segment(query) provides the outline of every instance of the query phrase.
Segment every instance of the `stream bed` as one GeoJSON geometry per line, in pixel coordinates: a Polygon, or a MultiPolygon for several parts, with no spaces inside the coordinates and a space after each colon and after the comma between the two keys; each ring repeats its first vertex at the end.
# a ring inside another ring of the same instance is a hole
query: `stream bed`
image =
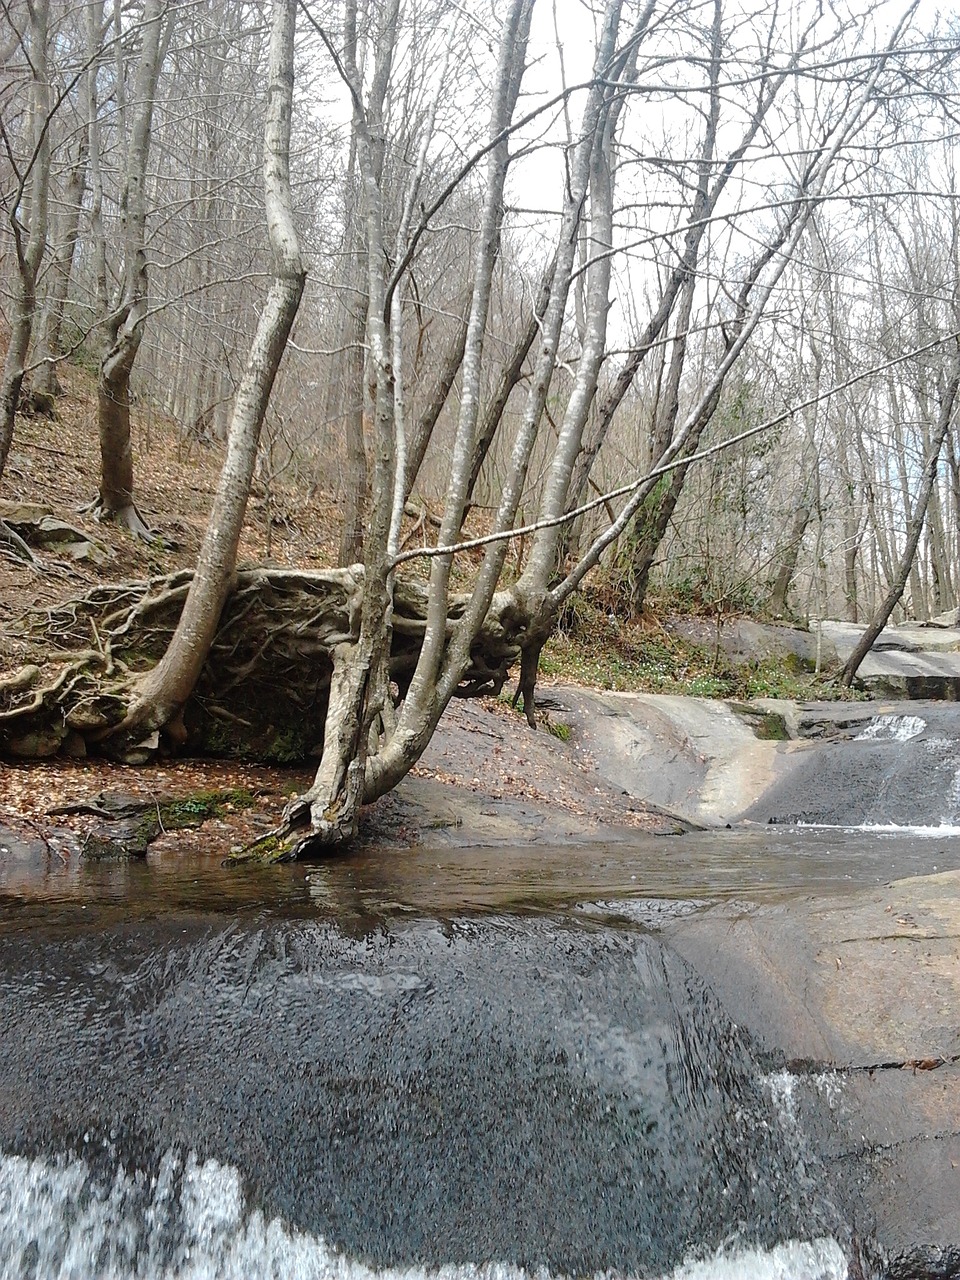
{"type": "Polygon", "coordinates": [[[45,852],[0,865],[0,1275],[7,1277],[205,1277],[429,1277],[610,1276],[843,1280],[861,1247],[791,1099],[791,1080],[758,1054],[701,977],[659,938],[656,923],[718,902],[789,901],[793,895],[834,894],[960,866],[960,834],[949,828],[915,832],[756,828],[574,848],[385,850],[312,866],[233,870],[174,856],[126,864],[70,864],[45,852]]]}

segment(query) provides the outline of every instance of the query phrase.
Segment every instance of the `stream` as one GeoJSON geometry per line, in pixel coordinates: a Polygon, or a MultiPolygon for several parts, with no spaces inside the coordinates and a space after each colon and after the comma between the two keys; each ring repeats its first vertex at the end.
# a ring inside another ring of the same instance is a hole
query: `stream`
{"type": "Polygon", "coordinates": [[[688,1280],[844,1280],[854,1238],[791,1102],[791,1080],[765,1063],[698,976],[657,937],[656,924],[718,901],[785,901],[798,894],[837,893],[960,865],[960,835],[955,828],[878,830],[774,827],[711,832],[580,848],[381,850],[320,865],[231,871],[168,854],[142,863],[69,865],[48,855],[0,864],[0,1271],[8,1278],[181,1277],[498,1280],[603,1274],[688,1280]]]}

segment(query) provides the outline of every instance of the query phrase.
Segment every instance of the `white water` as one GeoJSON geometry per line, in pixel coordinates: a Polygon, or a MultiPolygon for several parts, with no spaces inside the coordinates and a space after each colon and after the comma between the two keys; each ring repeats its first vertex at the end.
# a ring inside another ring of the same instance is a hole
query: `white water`
{"type": "MultiPolygon", "coordinates": [[[[229,1166],[188,1156],[184,1163],[172,1153],[164,1157],[158,1175],[150,1180],[119,1170],[108,1189],[99,1188],[84,1160],[64,1159],[55,1163],[0,1155],[0,1274],[8,1280],[249,1280],[455,1280],[551,1280],[546,1272],[529,1273],[509,1264],[493,1263],[447,1266],[429,1272],[418,1269],[375,1269],[338,1253],[319,1238],[297,1230],[248,1206],[239,1172],[229,1166]]],[[[745,1249],[733,1245],[708,1258],[687,1259],[664,1280],[846,1280],[847,1265],[840,1247],[832,1238],[786,1243],[769,1250],[745,1249]]]]}
{"type": "MultiPolygon", "coordinates": [[[[889,823],[867,823],[855,825],[847,825],[820,823],[796,823],[799,830],[814,830],[835,831],[848,834],[860,833],[881,835],[912,836],[920,838],[943,838],[960,836],[960,827],[952,822],[944,821],[937,825],[901,825],[889,823]]],[[[935,865],[932,870],[937,871],[935,865]]]]}
{"type": "Polygon", "coordinates": [[[926,728],[926,721],[917,715],[888,715],[875,718],[856,736],[855,740],[873,740],[906,742],[922,734],[926,728]]]}

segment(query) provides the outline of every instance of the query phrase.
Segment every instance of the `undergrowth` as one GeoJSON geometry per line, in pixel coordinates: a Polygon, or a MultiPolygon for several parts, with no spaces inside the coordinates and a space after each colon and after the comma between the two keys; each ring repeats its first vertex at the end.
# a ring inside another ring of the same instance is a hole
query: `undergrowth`
{"type": "Polygon", "coordinates": [[[542,677],[614,691],[682,694],[702,697],[750,699],[768,696],[796,700],[837,697],[834,688],[804,670],[793,654],[741,664],[733,664],[719,648],[700,645],[671,634],[656,622],[622,620],[585,597],[578,600],[541,655],[540,672],[542,677]]]}

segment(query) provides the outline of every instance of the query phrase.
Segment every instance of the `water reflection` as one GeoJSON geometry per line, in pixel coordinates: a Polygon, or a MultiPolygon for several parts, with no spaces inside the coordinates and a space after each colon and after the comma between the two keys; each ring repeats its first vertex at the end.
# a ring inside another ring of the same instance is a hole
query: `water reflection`
{"type": "Polygon", "coordinates": [[[767,827],[693,833],[682,837],[639,836],[632,842],[562,847],[369,849],[311,864],[274,867],[223,867],[218,860],[169,849],[142,862],[87,862],[37,842],[26,856],[0,855],[0,909],[8,922],[74,918],[78,908],[102,919],[148,918],[180,912],[353,917],[360,921],[413,913],[461,914],[494,910],[557,911],[582,903],[617,899],[708,900],[779,900],[798,895],[819,895],[866,888],[892,880],[960,868],[960,833],[767,827]]]}

